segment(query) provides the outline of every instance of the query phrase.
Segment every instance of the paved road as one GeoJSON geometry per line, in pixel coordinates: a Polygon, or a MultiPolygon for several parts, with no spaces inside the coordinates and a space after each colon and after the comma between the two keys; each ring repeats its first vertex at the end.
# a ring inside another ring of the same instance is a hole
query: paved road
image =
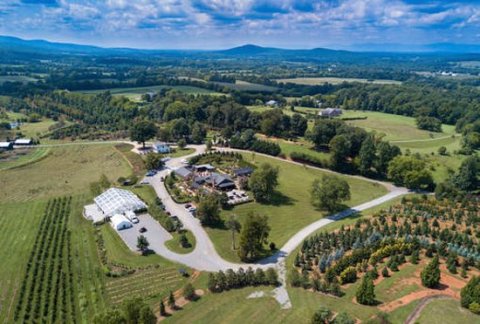
{"type": "MultiPolygon", "coordinates": [[[[179,167],[183,165],[181,160],[205,152],[205,145],[199,145],[191,147],[197,151],[196,152],[180,158],[174,158],[166,163],[167,168],[148,180],[161,200],[162,199],[167,211],[174,215],[178,216],[183,223],[186,229],[190,230],[196,237],[196,247],[190,254],[176,254],[165,248],[160,247],[156,248],[156,252],[164,257],[173,261],[178,262],[199,270],[212,271],[224,270],[229,268],[236,269],[241,267],[246,268],[250,266],[266,268],[274,266],[282,262],[287,255],[293,251],[300,245],[305,238],[322,227],[337,220],[348,216],[357,212],[365,210],[383,203],[407,193],[406,189],[396,187],[390,184],[364,178],[363,179],[385,185],[390,192],[383,196],[366,203],[362,204],[326,218],[317,221],[307,226],[298,232],[275,254],[254,264],[239,264],[230,262],[225,260],[219,256],[213,244],[205,230],[201,225],[198,219],[194,217],[185,209],[183,204],[177,204],[169,195],[163,183],[160,179],[168,174],[171,170],[179,167]]],[[[291,163],[300,164],[292,161],[286,161],[291,163]]]]}

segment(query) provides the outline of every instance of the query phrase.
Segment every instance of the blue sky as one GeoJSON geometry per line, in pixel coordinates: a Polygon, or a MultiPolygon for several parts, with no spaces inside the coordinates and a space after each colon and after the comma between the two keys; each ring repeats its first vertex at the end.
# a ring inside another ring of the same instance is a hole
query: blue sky
{"type": "Polygon", "coordinates": [[[227,48],[247,43],[288,48],[311,48],[315,47],[352,48],[359,44],[426,44],[444,42],[480,44],[480,1],[452,0],[425,1],[415,0],[247,0],[101,0],[0,0],[0,34],[16,36],[29,39],[46,39],[54,41],[83,43],[110,47],[119,46],[142,48],[208,49],[227,48]]]}

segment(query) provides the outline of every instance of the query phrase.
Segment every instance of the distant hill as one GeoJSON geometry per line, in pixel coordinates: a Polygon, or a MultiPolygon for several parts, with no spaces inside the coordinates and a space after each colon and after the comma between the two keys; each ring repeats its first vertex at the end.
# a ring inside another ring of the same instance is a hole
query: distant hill
{"type": "Polygon", "coordinates": [[[127,48],[108,48],[96,46],[53,42],[42,40],[25,40],[20,38],[7,36],[0,36],[0,57],[7,59],[17,59],[21,58],[36,59],[46,59],[54,57],[69,55],[78,56],[103,56],[108,60],[127,60],[138,59],[142,60],[148,57],[173,58],[184,57],[191,57],[205,59],[229,58],[234,57],[240,58],[282,60],[309,61],[359,61],[372,58],[409,60],[419,55],[434,55],[434,53],[452,53],[456,54],[471,53],[480,53],[480,45],[467,45],[442,43],[412,47],[411,52],[399,50],[395,51],[380,51],[378,47],[373,46],[364,48],[364,51],[358,51],[336,50],[324,48],[304,49],[288,49],[258,46],[253,44],[248,44],[224,50],[199,51],[195,50],[151,50],[127,48]],[[368,51],[367,48],[373,48],[377,50],[368,51]]]}

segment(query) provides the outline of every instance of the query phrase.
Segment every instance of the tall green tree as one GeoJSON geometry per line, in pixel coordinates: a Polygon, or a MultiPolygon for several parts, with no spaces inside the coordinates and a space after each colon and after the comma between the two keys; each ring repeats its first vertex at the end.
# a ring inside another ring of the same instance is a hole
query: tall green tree
{"type": "Polygon", "coordinates": [[[312,205],[316,207],[321,209],[325,209],[331,212],[337,211],[341,205],[342,202],[350,199],[351,196],[350,191],[350,187],[347,181],[334,175],[326,174],[320,179],[315,179],[312,185],[311,190],[311,201],[312,205]]]}
{"type": "Polygon", "coordinates": [[[330,161],[332,168],[336,170],[341,170],[345,168],[347,160],[350,156],[351,143],[345,135],[337,135],[329,142],[331,156],[330,161]]]}
{"type": "Polygon", "coordinates": [[[381,141],[377,146],[377,157],[375,161],[374,166],[377,172],[384,175],[387,173],[388,166],[391,160],[397,156],[401,155],[401,151],[399,147],[394,145],[391,145],[387,142],[381,141]]]}
{"type": "Polygon", "coordinates": [[[458,174],[454,178],[454,182],[459,189],[465,191],[470,191],[478,189],[478,158],[475,156],[470,156],[463,161],[460,167],[458,174]]]}
{"type": "Polygon", "coordinates": [[[439,260],[438,255],[435,255],[435,256],[429,264],[423,269],[421,273],[421,277],[422,285],[428,288],[434,288],[438,286],[440,282],[440,277],[439,260]]]}
{"type": "Polygon", "coordinates": [[[376,155],[376,149],[374,140],[372,136],[367,136],[365,140],[363,141],[359,154],[359,169],[360,173],[364,174],[368,174],[373,166],[375,161],[376,155]]]}
{"type": "Polygon", "coordinates": [[[263,163],[263,164],[253,172],[249,180],[249,187],[252,192],[254,197],[257,201],[264,202],[269,202],[278,183],[278,177],[279,169],[267,163],[263,163]]]}
{"type": "Polygon", "coordinates": [[[263,249],[263,245],[267,243],[268,235],[269,237],[270,228],[268,224],[268,218],[265,216],[261,216],[253,213],[249,213],[246,218],[240,234],[240,246],[238,252],[238,254],[243,261],[253,260],[260,256],[263,249]]]}
{"type": "Polygon", "coordinates": [[[134,123],[130,130],[130,139],[137,142],[142,143],[143,147],[144,149],[145,147],[145,142],[150,139],[154,137],[157,133],[158,129],[154,123],[150,121],[143,120],[134,123]]]}
{"type": "Polygon", "coordinates": [[[162,160],[162,155],[154,153],[149,153],[146,155],[145,162],[145,167],[149,170],[154,170],[159,169],[163,167],[164,163],[162,160]]]}
{"type": "Polygon", "coordinates": [[[144,235],[141,235],[137,237],[137,247],[141,252],[144,255],[148,250],[148,248],[150,244],[147,239],[144,235]]]}
{"type": "Polygon", "coordinates": [[[225,222],[225,226],[231,231],[232,239],[232,249],[235,250],[236,250],[235,241],[235,233],[239,233],[241,229],[241,225],[238,221],[236,216],[234,215],[230,215],[230,218],[225,222]]]}
{"type": "Polygon", "coordinates": [[[361,283],[356,292],[356,298],[357,302],[363,305],[374,305],[376,302],[375,297],[376,299],[375,294],[373,280],[370,275],[366,274],[363,278],[361,283]]]}
{"type": "Polygon", "coordinates": [[[216,195],[211,194],[206,196],[201,199],[197,207],[196,216],[201,220],[202,225],[211,226],[217,224],[220,220],[220,208],[218,199],[216,195]]]}

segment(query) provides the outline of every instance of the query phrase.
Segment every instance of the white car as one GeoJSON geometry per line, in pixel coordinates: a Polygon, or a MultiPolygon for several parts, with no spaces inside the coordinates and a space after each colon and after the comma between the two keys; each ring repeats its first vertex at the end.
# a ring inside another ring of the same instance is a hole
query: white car
{"type": "Polygon", "coordinates": [[[180,161],[184,164],[188,164],[188,160],[187,159],[183,159],[180,161]]]}

